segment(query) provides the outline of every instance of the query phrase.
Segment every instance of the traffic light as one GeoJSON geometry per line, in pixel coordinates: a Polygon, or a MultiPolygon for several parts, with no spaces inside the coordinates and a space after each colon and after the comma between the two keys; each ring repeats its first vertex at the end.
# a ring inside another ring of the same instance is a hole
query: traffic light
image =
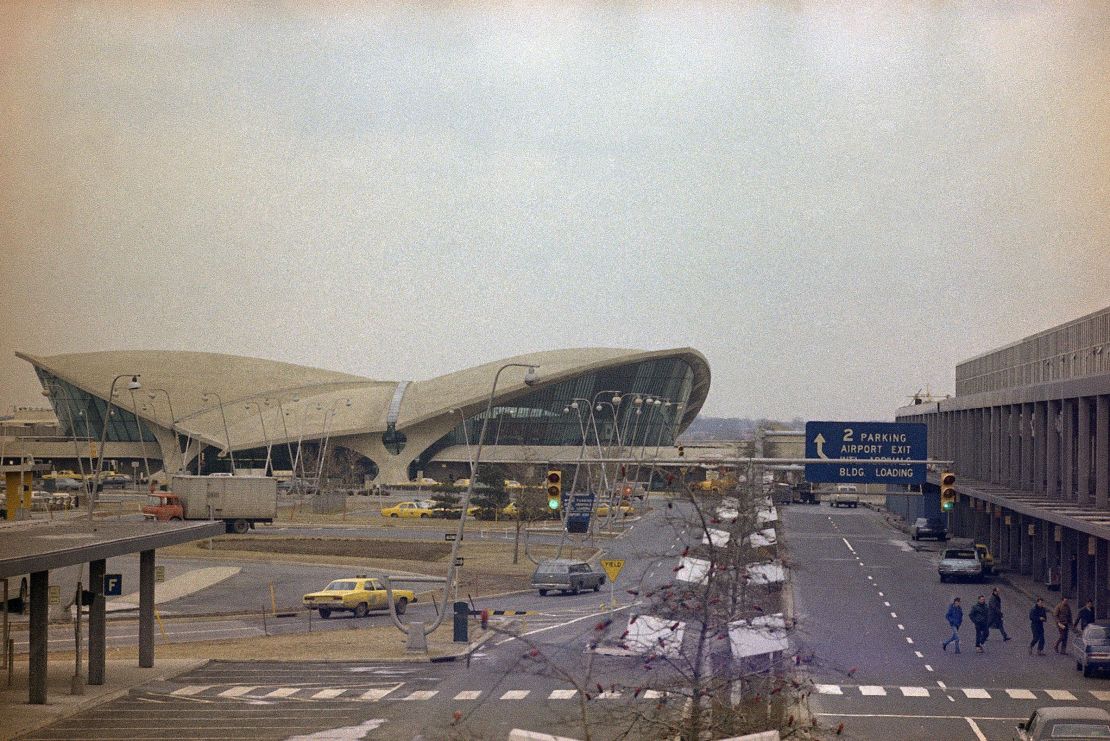
{"type": "Polygon", "coordinates": [[[955,487],[956,478],[954,473],[947,471],[943,471],[940,476],[940,501],[942,511],[951,511],[954,507],[958,497],[955,487]]]}
{"type": "Polygon", "coordinates": [[[558,510],[561,504],[562,492],[562,475],[560,470],[549,470],[546,477],[547,487],[548,506],[551,511],[558,510]]]}
{"type": "Polygon", "coordinates": [[[684,457],[684,446],[679,445],[677,449],[678,451],[678,456],[680,457],[684,457]]]}

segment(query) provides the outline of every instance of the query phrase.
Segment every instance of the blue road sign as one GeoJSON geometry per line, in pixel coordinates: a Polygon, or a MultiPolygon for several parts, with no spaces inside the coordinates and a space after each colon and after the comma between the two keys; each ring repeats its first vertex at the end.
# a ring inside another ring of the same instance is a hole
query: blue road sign
{"type": "Polygon", "coordinates": [[[592,493],[577,493],[566,495],[565,505],[566,509],[566,531],[570,533],[586,533],[589,529],[589,523],[595,497],[592,493]]]}
{"type": "Polygon", "coordinates": [[[122,574],[104,574],[104,596],[118,596],[122,595],[122,574]]]}
{"type": "Polygon", "coordinates": [[[886,423],[864,422],[812,421],[806,423],[806,459],[829,459],[831,463],[806,463],[805,478],[813,483],[869,483],[920,484],[926,481],[926,464],[866,463],[860,459],[890,459],[927,460],[927,425],[919,423],[886,423]],[[836,460],[853,460],[858,462],[836,464],[836,460]]]}

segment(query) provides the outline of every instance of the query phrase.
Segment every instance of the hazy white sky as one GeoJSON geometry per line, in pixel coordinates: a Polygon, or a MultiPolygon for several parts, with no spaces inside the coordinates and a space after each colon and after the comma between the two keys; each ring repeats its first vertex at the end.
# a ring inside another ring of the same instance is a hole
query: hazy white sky
{"type": "Polygon", "coordinates": [[[203,350],[264,357],[389,379],[422,379],[521,352],[578,346],[695,347],[708,357],[714,374],[706,415],[886,419],[919,387],[951,392],[956,361],[1110,304],[1110,4],[846,3],[679,3],[649,8],[623,3],[261,3],[229,9],[220,4],[15,2],[0,4],[0,405],[43,404],[32,370],[13,351],[48,354],[123,348],[203,350]]]}

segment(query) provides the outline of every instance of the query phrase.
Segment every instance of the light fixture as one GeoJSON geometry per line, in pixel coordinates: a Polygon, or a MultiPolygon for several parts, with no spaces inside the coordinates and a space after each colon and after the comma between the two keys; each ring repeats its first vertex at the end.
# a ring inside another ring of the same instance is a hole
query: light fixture
{"type": "Polygon", "coordinates": [[[538,374],[536,371],[536,366],[529,366],[524,378],[524,383],[530,387],[539,382],[538,374]]]}
{"type": "Polygon", "coordinates": [[[619,395],[614,395],[611,400],[613,405],[618,405],[622,402],[622,397],[619,395]]]}
{"type": "Polygon", "coordinates": [[[128,383],[128,389],[132,391],[138,390],[142,388],[141,384],[138,379],[139,379],[139,375],[134,375],[128,383]]]}

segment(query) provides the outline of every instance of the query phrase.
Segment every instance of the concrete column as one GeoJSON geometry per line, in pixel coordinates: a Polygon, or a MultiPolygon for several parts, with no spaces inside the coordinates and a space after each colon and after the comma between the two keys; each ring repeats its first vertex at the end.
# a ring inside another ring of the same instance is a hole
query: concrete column
{"type": "Polygon", "coordinates": [[[1021,544],[1022,542],[1021,567],[1021,574],[1028,576],[1034,575],[1035,571],[1036,556],[1035,556],[1037,532],[1036,531],[1037,525],[1036,521],[1023,515],[1022,520],[1021,544]],[[1032,534],[1029,533],[1030,525],[1033,530],[1032,534]]]}
{"type": "Polygon", "coordinates": [[[1094,563],[1097,557],[1097,546],[1095,555],[1090,554],[1091,545],[1098,539],[1080,532],[1078,546],[1078,565],[1077,574],[1078,588],[1076,594],[1076,610],[1082,607],[1086,599],[1094,599],[1094,563]]]}
{"type": "Polygon", "coordinates": [[[29,588],[30,609],[29,624],[29,704],[47,704],[48,641],[49,583],[49,571],[31,572],[29,588]]]}
{"type": "Polygon", "coordinates": [[[1061,495],[1060,487],[1061,457],[1060,433],[1057,427],[1060,417],[1060,402],[1056,400],[1049,400],[1046,405],[1047,410],[1046,425],[1046,467],[1045,471],[1046,485],[1046,493],[1049,498],[1060,499],[1061,495]]]}
{"type": "Polygon", "coordinates": [[[1009,550],[1007,564],[1007,569],[1017,572],[1021,572],[1022,560],[1021,562],[1022,552],[1021,546],[1022,540],[1022,524],[1020,516],[1016,513],[1011,513],[1011,524],[1008,530],[1009,541],[1008,546],[1009,550]]]}
{"type": "Polygon", "coordinates": [[[1003,457],[1004,476],[1001,482],[1010,489],[1016,489],[1017,471],[1017,458],[1016,454],[1017,438],[1015,431],[1015,405],[1006,405],[1005,410],[1005,423],[1003,457]]]}
{"type": "Polygon", "coordinates": [[[1028,491],[1034,491],[1034,449],[1033,432],[1034,428],[1033,419],[1033,404],[1026,403],[1022,405],[1021,436],[1021,480],[1020,489],[1028,491]]]}
{"type": "Polygon", "coordinates": [[[1107,509],[1110,492],[1110,397],[1101,394],[1096,401],[1095,462],[1095,506],[1100,509],[1107,509]]]}
{"type": "Polygon", "coordinates": [[[1000,554],[1002,547],[1001,543],[1002,537],[1002,530],[1001,532],[1002,521],[999,512],[994,505],[989,505],[987,510],[988,518],[989,548],[992,554],[1000,554]]]}
{"type": "Polygon", "coordinates": [[[105,652],[106,640],[106,603],[104,593],[104,578],[106,571],[106,560],[96,560],[89,563],[89,588],[92,593],[92,600],[89,608],[88,673],[88,685],[102,685],[104,681],[106,656],[105,652]]]}
{"type": "Polygon", "coordinates": [[[139,585],[140,589],[139,604],[139,666],[146,668],[152,667],[154,663],[154,600],[155,578],[155,550],[145,550],[140,553],[140,566],[139,585]]]}
{"type": "Polygon", "coordinates": [[[1092,406],[1089,397],[1080,397],[1077,401],[1077,454],[1076,477],[1077,503],[1081,505],[1090,505],[1090,467],[1091,433],[1090,419],[1092,406]]]}
{"type": "Polygon", "coordinates": [[[1000,483],[1002,479],[1001,470],[1002,425],[1001,416],[1001,408],[996,406],[992,406],[989,411],[991,439],[990,481],[994,483],[1000,483]]]}
{"type": "Polygon", "coordinates": [[[1075,490],[1075,423],[1075,411],[1076,407],[1075,399],[1068,398],[1062,401],[1061,429],[1062,465],[1061,485],[1062,489],[1062,499],[1069,501],[1075,501],[1076,497],[1075,490]]]}
{"type": "Polygon", "coordinates": [[[1039,520],[1035,522],[1034,535],[1031,539],[1032,541],[1032,554],[1033,558],[1032,567],[1032,575],[1035,581],[1041,584],[1044,583],[1047,564],[1046,530],[1050,529],[1044,521],[1039,520]]]}
{"type": "Polygon", "coordinates": [[[1110,543],[1100,538],[1097,545],[1097,554],[1094,561],[1094,589],[1092,597],[1095,601],[1095,613],[1097,618],[1104,618],[1110,611],[1110,583],[1108,583],[1108,565],[1110,565],[1110,543]]]}
{"type": "Polygon", "coordinates": [[[1032,483],[1034,492],[1043,494],[1045,490],[1045,478],[1046,444],[1047,434],[1045,421],[1047,413],[1047,402],[1037,402],[1033,404],[1034,409],[1033,416],[1033,470],[1032,483]]]}

